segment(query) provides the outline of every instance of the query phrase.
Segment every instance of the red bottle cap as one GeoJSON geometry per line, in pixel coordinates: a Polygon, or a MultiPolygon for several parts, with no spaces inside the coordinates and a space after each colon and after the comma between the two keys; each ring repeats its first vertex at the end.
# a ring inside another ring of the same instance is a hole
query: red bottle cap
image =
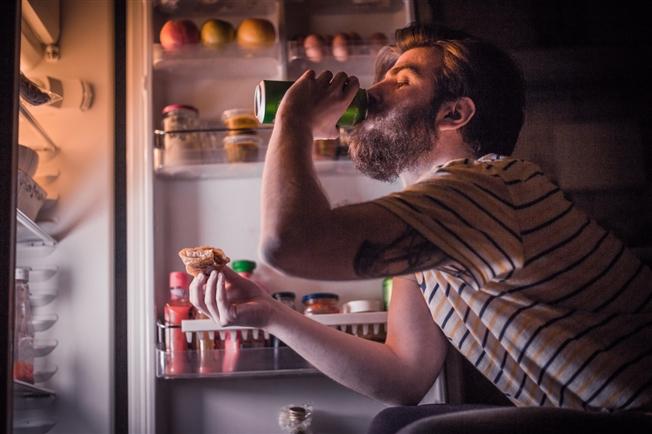
{"type": "Polygon", "coordinates": [[[186,290],[188,289],[189,283],[188,278],[188,274],[184,272],[171,272],[169,276],[169,284],[170,288],[182,288],[186,290]]]}

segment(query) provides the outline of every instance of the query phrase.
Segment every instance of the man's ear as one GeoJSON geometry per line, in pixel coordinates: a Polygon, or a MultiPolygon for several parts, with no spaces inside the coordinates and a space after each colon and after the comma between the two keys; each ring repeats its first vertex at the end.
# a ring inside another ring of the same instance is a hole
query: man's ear
{"type": "Polygon", "coordinates": [[[459,99],[442,103],[437,114],[437,126],[440,131],[449,131],[459,129],[468,123],[473,117],[476,111],[476,107],[474,101],[468,97],[461,97],[459,99]]]}

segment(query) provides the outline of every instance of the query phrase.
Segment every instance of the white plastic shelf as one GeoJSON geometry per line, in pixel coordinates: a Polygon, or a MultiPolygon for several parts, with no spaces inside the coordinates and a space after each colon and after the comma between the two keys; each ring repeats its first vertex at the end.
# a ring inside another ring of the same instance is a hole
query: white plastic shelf
{"type": "Polygon", "coordinates": [[[17,397],[41,397],[56,396],[55,392],[49,389],[39,386],[18,380],[13,380],[14,390],[14,395],[17,397]]]}
{"type": "Polygon", "coordinates": [[[172,51],[167,51],[159,44],[154,44],[153,55],[153,67],[155,71],[163,71],[177,75],[198,76],[219,72],[219,76],[223,79],[234,78],[254,77],[259,79],[277,77],[280,66],[280,50],[278,42],[269,48],[259,49],[254,51],[241,49],[234,42],[222,49],[214,49],[205,47],[200,44],[191,45],[172,51]]]}

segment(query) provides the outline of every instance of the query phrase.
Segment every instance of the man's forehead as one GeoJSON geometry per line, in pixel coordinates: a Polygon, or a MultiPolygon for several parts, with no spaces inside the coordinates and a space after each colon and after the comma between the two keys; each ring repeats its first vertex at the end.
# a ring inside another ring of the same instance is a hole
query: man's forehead
{"type": "Polygon", "coordinates": [[[421,75],[426,75],[435,71],[441,64],[441,52],[439,48],[435,47],[417,47],[408,50],[401,54],[393,66],[392,69],[400,70],[405,68],[414,69],[421,75]]]}

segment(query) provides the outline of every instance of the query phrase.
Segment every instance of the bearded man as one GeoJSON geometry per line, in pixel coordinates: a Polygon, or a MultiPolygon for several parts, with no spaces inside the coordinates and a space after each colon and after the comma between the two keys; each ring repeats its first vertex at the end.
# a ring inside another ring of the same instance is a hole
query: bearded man
{"type": "Polygon", "coordinates": [[[652,408],[652,273],[615,236],[576,208],[535,164],[510,157],[524,120],[524,85],[521,71],[507,54],[488,43],[472,38],[439,38],[431,28],[413,26],[397,31],[398,60],[369,91],[369,117],[350,132],[350,156],[360,171],[379,180],[403,179],[403,191],[365,203],[336,207],[330,205],[316,177],[311,154],[312,140],[337,136],[335,124],[360,87],[356,78],[341,74],[306,72],[288,91],[279,107],[264,166],[262,200],[262,250],[268,263],[286,273],[306,278],[347,280],[395,276],[386,343],[367,341],[323,326],[273,300],[264,291],[228,270],[194,279],[191,288],[193,303],[222,324],[260,327],[282,340],[329,377],[363,394],[392,404],[417,405],[441,371],[449,342],[514,403],[515,407],[476,409],[443,405],[401,407],[382,412],[372,423],[370,433],[463,432],[575,432],[579,430],[649,432],[651,424],[646,412],[652,408]]]}

